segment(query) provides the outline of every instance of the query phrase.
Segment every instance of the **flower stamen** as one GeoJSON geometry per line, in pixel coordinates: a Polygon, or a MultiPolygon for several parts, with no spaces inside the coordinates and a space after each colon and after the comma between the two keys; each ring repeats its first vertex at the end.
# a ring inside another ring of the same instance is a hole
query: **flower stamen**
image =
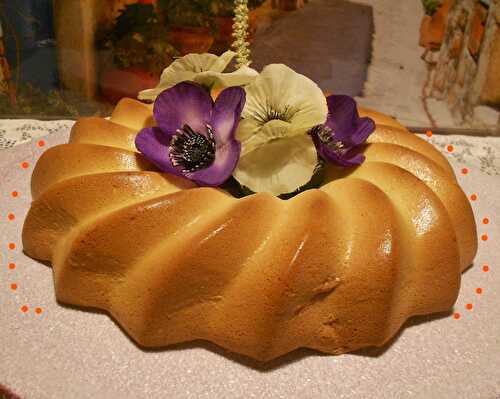
{"type": "Polygon", "coordinates": [[[263,125],[268,122],[272,120],[280,120],[286,122],[290,122],[297,111],[292,106],[286,105],[280,108],[273,106],[267,102],[263,108],[254,111],[252,117],[256,120],[263,125]]]}
{"type": "Polygon", "coordinates": [[[170,159],[173,166],[182,166],[182,173],[189,173],[206,168],[214,162],[215,158],[216,145],[213,130],[210,125],[206,125],[208,137],[200,133],[194,131],[189,125],[185,124],[182,129],[178,129],[170,142],[169,151],[170,159]]]}
{"type": "Polygon", "coordinates": [[[310,134],[312,135],[316,134],[321,142],[321,143],[325,145],[332,150],[340,154],[345,150],[345,144],[341,141],[335,141],[335,132],[329,127],[325,125],[319,125],[310,130],[310,134]]]}

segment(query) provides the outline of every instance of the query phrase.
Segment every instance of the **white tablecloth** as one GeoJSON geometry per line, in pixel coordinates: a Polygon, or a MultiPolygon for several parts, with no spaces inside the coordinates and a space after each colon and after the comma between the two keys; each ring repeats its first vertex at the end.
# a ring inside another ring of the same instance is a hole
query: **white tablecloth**
{"type": "Polygon", "coordinates": [[[500,399],[500,264],[499,260],[500,212],[500,139],[445,136],[428,138],[448,155],[464,190],[471,199],[478,226],[479,251],[474,264],[463,276],[461,292],[453,313],[442,317],[422,318],[410,321],[400,335],[383,350],[370,350],[342,356],[324,356],[308,351],[298,351],[274,362],[265,371],[254,362],[205,344],[190,344],[163,351],[144,351],[136,347],[105,314],[86,312],[58,305],[55,301],[51,269],[23,255],[20,234],[23,221],[31,200],[29,190],[30,177],[35,161],[47,147],[66,141],[71,122],[0,121],[0,130],[4,139],[11,140],[21,132],[21,139],[37,138],[28,143],[0,152],[0,383],[26,398],[189,398],[462,398],[500,399]]]}

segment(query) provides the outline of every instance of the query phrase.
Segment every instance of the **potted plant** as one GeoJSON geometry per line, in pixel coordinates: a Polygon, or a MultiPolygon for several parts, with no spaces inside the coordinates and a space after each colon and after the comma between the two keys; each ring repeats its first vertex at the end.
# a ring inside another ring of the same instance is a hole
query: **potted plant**
{"type": "Polygon", "coordinates": [[[135,97],[139,91],[156,86],[162,70],[173,61],[173,57],[178,54],[174,47],[167,42],[168,32],[164,25],[160,20],[153,5],[145,1],[139,3],[127,5],[110,28],[99,34],[98,46],[103,57],[100,85],[101,92],[105,98],[114,103],[123,97],[135,97]]]}
{"type": "Polygon", "coordinates": [[[165,22],[169,28],[169,32],[172,42],[182,55],[190,53],[203,53],[208,52],[214,42],[213,31],[213,24],[211,10],[211,0],[192,0],[188,1],[170,0],[159,0],[158,4],[165,22]]]}

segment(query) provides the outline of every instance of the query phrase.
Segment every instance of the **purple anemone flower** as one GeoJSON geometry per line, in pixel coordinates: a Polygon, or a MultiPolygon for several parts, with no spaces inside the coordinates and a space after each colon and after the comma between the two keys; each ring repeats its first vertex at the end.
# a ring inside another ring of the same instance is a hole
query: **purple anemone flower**
{"type": "Polygon", "coordinates": [[[360,165],[366,158],[357,151],[357,147],[364,143],[372,132],[375,130],[375,122],[370,118],[366,117],[360,118],[357,110],[357,106],[355,101],[352,97],[343,95],[332,95],[327,97],[328,115],[326,123],[318,126],[312,129],[311,133],[314,143],[321,158],[329,162],[342,166],[353,166],[360,165]]]}
{"type": "Polygon", "coordinates": [[[141,129],[135,140],[136,148],[149,160],[157,166],[160,170],[190,179],[202,186],[219,186],[231,176],[239,159],[241,148],[240,142],[236,140],[235,135],[245,101],[245,91],[239,87],[231,87],[222,91],[214,103],[207,91],[196,83],[182,82],[160,93],[155,102],[153,114],[158,126],[141,129]]]}

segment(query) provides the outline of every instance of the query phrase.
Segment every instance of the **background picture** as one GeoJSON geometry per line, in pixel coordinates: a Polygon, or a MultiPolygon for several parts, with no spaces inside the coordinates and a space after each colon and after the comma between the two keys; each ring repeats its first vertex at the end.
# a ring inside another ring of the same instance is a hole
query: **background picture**
{"type": "MultiPolygon", "coordinates": [[[[268,63],[284,63],[317,82],[325,92],[355,96],[361,105],[376,108],[399,119],[404,125],[423,131],[430,128],[469,130],[475,134],[498,135],[500,100],[500,4],[494,0],[415,0],[400,2],[385,0],[251,0],[250,5],[250,33],[252,66],[258,70],[268,63]]],[[[7,1],[0,1],[0,115],[6,118],[75,118],[82,115],[107,115],[121,97],[135,97],[140,90],[156,85],[162,70],[177,57],[190,53],[221,53],[232,47],[233,0],[194,0],[190,1],[150,0],[63,1],[33,0],[7,1]]]]}

